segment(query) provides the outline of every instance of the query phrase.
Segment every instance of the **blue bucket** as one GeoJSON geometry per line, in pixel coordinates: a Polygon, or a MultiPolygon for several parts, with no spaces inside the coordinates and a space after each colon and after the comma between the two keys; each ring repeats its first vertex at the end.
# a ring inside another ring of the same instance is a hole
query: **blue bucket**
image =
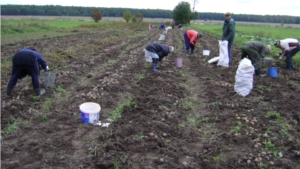
{"type": "Polygon", "coordinates": [[[270,77],[277,78],[278,74],[278,69],[275,67],[270,67],[272,68],[268,68],[268,74],[270,77]]]}

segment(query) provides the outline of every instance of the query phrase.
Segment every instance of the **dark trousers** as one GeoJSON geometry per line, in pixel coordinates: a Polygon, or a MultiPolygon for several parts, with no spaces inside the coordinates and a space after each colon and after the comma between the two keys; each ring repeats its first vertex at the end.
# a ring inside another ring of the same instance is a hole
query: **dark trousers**
{"type": "Polygon", "coordinates": [[[184,36],[185,44],[187,52],[188,51],[190,47],[192,52],[194,51],[194,45],[191,44],[189,38],[188,39],[187,34],[185,31],[184,36]]]}
{"type": "Polygon", "coordinates": [[[298,47],[290,51],[286,56],[286,69],[292,70],[293,68],[292,58],[296,53],[300,51],[300,42],[298,46],[298,47]]]}
{"type": "Polygon", "coordinates": [[[228,57],[229,61],[229,66],[231,63],[231,46],[228,42],[228,55],[229,59],[228,57]]]}
{"type": "Polygon", "coordinates": [[[40,88],[39,77],[39,69],[38,64],[36,61],[35,65],[31,66],[25,65],[13,65],[12,70],[12,74],[10,78],[9,82],[7,86],[7,88],[12,89],[14,88],[19,78],[20,79],[21,79],[28,75],[31,76],[32,80],[32,82],[34,89],[39,88],[40,88]]]}
{"type": "Polygon", "coordinates": [[[157,64],[159,60],[159,58],[152,58],[152,64],[157,66],[157,64]]]}

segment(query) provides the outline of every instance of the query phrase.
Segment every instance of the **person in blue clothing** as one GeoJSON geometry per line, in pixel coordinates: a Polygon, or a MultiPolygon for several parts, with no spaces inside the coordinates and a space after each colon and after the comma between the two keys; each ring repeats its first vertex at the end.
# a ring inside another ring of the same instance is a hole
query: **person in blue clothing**
{"type": "Polygon", "coordinates": [[[165,29],[165,25],[164,24],[160,24],[159,30],[160,29],[165,29]]]}
{"type": "Polygon", "coordinates": [[[19,79],[21,80],[22,79],[28,75],[31,76],[33,88],[36,95],[41,95],[45,93],[45,90],[40,88],[39,75],[40,74],[39,67],[40,65],[46,72],[49,68],[48,65],[42,57],[42,55],[35,50],[37,49],[31,48],[24,48],[20,50],[13,56],[12,61],[12,73],[9,82],[8,81],[6,96],[8,97],[12,97],[12,91],[16,84],[19,79]]]}
{"type": "Polygon", "coordinates": [[[160,72],[157,69],[157,65],[158,61],[162,61],[163,58],[169,54],[169,53],[174,51],[174,47],[173,46],[169,46],[162,44],[151,43],[147,45],[145,49],[146,49],[146,51],[152,58],[152,70],[155,72],[160,72]]]}

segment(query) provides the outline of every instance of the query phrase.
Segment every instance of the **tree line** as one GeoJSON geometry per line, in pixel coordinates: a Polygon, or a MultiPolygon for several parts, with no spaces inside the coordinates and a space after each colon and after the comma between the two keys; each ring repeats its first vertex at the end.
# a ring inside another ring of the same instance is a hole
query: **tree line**
{"type": "MultiPolygon", "coordinates": [[[[151,9],[145,9],[123,8],[116,8],[94,7],[85,7],[71,6],[49,5],[41,5],[43,6],[35,5],[1,5],[1,15],[20,15],[53,16],[91,16],[92,12],[95,8],[101,11],[102,17],[122,17],[125,10],[129,10],[133,15],[140,13],[142,14],[144,18],[173,18],[173,10],[151,9]]],[[[300,24],[300,16],[276,15],[264,15],[242,14],[233,14],[232,16],[236,21],[257,22],[279,23],[296,24],[300,24]]],[[[206,20],[224,20],[224,13],[202,12],[198,12],[197,19],[206,20]]]]}

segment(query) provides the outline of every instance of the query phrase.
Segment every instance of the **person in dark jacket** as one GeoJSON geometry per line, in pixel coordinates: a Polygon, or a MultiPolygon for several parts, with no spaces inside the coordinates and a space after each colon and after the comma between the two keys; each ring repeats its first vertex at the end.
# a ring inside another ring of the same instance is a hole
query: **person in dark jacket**
{"type": "Polygon", "coordinates": [[[235,22],[231,17],[231,13],[227,12],[226,14],[225,12],[225,19],[222,30],[223,30],[222,39],[223,40],[229,41],[228,42],[228,52],[229,62],[229,66],[231,63],[231,47],[234,43],[235,37],[235,22]]]}
{"type": "Polygon", "coordinates": [[[41,66],[46,72],[49,68],[46,62],[45,62],[40,53],[39,53],[33,48],[25,48],[20,50],[13,56],[12,61],[12,74],[8,83],[7,88],[6,96],[8,97],[12,97],[12,91],[16,84],[19,79],[22,79],[28,75],[31,76],[32,80],[32,84],[36,95],[41,95],[45,93],[45,90],[40,88],[39,75],[39,66],[41,66]]]}
{"type": "Polygon", "coordinates": [[[244,43],[241,48],[241,55],[242,53],[241,59],[248,57],[251,61],[255,69],[255,74],[257,75],[261,75],[260,69],[261,67],[262,60],[265,56],[271,52],[271,47],[270,45],[266,45],[259,41],[250,41],[245,43],[244,43]]]}
{"type": "Polygon", "coordinates": [[[171,52],[175,51],[173,46],[169,46],[162,44],[151,43],[147,45],[145,49],[152,58],[152,69],[154,72],[158,72],[157,68],[157,64],[159,60],[160,61],[171,52]]]}

